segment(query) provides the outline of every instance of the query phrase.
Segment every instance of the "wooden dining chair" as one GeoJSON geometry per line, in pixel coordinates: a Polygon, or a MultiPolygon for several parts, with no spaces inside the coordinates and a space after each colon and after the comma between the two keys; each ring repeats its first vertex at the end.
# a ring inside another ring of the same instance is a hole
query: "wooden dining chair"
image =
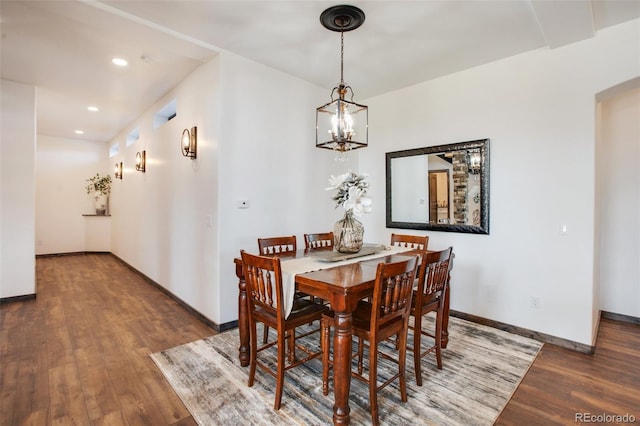
{"type": "MultiPolygon", "coordinates": [[[[282,255],[295,254],[297,247],[297,240],[295,235],[291,236],[276,237],[260,238],[257,239],[259,251],[260,255],[282,255]]],[[[265,323],[263,334],[263,344],[267,344],[269,328],[265,323]]],[[[305,297],[306,295],[297,293],[296,298],[301,297],[305,297]]]]}
{"type": "Polygon", "coordinates": [[[305,250],[325,249],[329,249],[334,247],[334,236],[333,232],[328,232],[325,233],[304,234],[305,246],[305,250]]]}
{"type": "Polygon", "coordinates": [[[258,238],[258,244],[260,255],[274,255],[291,253],[295,253],[297,249],[297,244],[296,235],[291,236],[263,238],[258,238]]]}
{"type": "Polygon", "coordinates": [[[413,350],[416,384],[422,387],[422,378],[421,361],[427,354],[435,352],[438,370],[442,368],[441,348],[443,323],[445,312],[445,296],[449,283],[452,260],[452,247],[441,251],[425,253],[418,271],[418,285],[413,295],[410,313],[414,318],[414,325],[409,327],[413,332],[413,346],[408,349],[413,350]],[[431,312],[436,312],[435,330],[427,330],[423,328],[422,317],[431,312]],[[422,335],[435,339],[433,345],[422,349],[422,335]]]}
{"type": "MultiPolygon", "coordinates": [[[[414,281],[416,273],[418,256],[413,256],[406,260],[393,263],[380,263],[377,267],[372,302],[360,301],[353,314],[352,331],[358,340],[357,363],[357,371],[350,372],[353,377],[367,383],[369,388],[370,408],[373,425],[379,425],[377,392],[399,378],[401,398],[403,402],[407,401],[405,366],[406,362],[407,338],[409,314],[414,281]],[[398,372],[379,386],[377,382],[379,356],[398,364],[398,372]],[[379,350],[379,344],[395,336],[399,341],[397,358],[379,350]],[[363,375],[363,358],[365,342],[369,342],[369,362],[368,375],[363,375]]],[[[328,379],[329,367],[333,364],[329,356],[330,329],[335,323],[332,310],[322,314],[322,331],[321,336],[323,352],[323,394],[328,395],[328,379]]]]}
{"type": "MultiPolygon", "coordinates": [[[[324,233],[320,233],[304,234],[305,247],[305,251],[324,250],[332,250],[334,247],[334,233],[331,231],[324,233]]],[[[312,297],[313,301],[327,305],[328,302],[316,297],[312,297]]]]}
{"type": "Polygon", "coordinates": [[[404,234],[398,234],[392,233],[391,238],[391,245],[396,246],[412,248],[426,251],[428,246],[429,237],[427,236],[408,235],[404,234]]]}
{"type": "Polygon", "coordinates": [[[329,309],[323,305],[314,303],[307,299],[295,299],[293,307],[289,316],[285,318],[280,258],[275,256],[258,256],[249,254],[242,249],[241,253],[249,303],[248,310],[250,337],[250,364],[248,386],[252,388],[255,378],[256,366],[276,378],[276,384],[274,409],[278,410],[281,405],[285,371],[300,365],[310,360],[321,356],[323,351],[317,351],[295,343],[295,334],[296,328],[322,318],[322,314],[329,309]],[[259,322],[276,330],[277,337],[275,341],[257,346],[257,326],[259,322]],[[277,346],[277,365],[275,371],[257,357],[258,353],[275,345],[277,346]],[[297,359],[293,354],[297,348],[308,355],[302,359],[297,359]],[[289,358],[285,356],[287,344],[290,352],[289,358]]]}

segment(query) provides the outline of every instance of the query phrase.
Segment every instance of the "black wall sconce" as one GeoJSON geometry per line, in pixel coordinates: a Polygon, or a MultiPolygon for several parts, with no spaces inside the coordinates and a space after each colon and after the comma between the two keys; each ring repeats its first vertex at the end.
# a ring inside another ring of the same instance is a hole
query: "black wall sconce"
{"type": "Polygon", "coordinates": [[[124,178],[123,177],[123,163],[121,162],[115,164],[115,178],[120,179],[124,178]]]}
{"type": "Polygon", "coordinates": [[[146,170],[146,151],[142,150],[144,151],[138,152],[136,154],[136,161],[135,166],[137,171],[140,171],[144,173],[146,170]]]}
{"type": "Polygon", "coordinates": [[[191,130],[187,129],[183,129],[181,140],[181,149],[183,156],[193,159],[197,159],[197,127],[192,127],[191,130]]]}

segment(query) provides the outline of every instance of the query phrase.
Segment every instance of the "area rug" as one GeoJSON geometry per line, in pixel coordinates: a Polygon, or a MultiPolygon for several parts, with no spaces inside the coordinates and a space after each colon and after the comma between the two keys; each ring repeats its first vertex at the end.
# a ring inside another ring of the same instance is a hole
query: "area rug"
{"type": "MultiPolygon", "coordinates": [[[[443,370],[437,370],[434,354],[422,359],[423,387],[416,386],[412,354],[407,354],[407,382],[408,402],[402,404],[397,381],[378,393],[380,423],[391,425],[492,425],[508,401],[541,348],[543,343],[503,331],[452,317],[449,324],[449,345],[443,352],[443,370]]],[[[333,401],[332,388],[328,396],[322,396],[321,361],[315,360],[286,372],[281,409],[273,411],[275,380],[258,368],[254,387],[247,387],[248,367],[240,367],[238,357],[238,330],[234,329],[223,333],[153,354],[152,358],[199,425],[249,424],[254,425],[332,425],[333,401]]],[[[366,384],[352,379],[350,395],[351,423],[355,425],[371,425],[366,384]]],[[[394,365],[385,365],[382,361],[379,367],[379,382],[392,374],[394,365]]],[[[261,355],[275,362],[275,351],[263,351],[261,355]]],[[[311,341],[301,343],[318,344],[318,334],[307,337],[311,341]]],[[[427,315],[426,321],[433,322],[433,318],[427,315]]]]}

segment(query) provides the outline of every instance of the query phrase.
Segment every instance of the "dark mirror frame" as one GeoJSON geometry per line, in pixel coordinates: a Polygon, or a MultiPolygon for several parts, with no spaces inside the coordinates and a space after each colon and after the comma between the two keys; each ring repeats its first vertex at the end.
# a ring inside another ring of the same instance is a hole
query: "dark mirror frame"
{"type": "Polygon", "coordinates": [[[489,234],[489,183],[490,179],[489,168],[489,139],[478,140],[420,148],[386,153],[386,228],[393,228],[452,232],[482,234],[489,234]],[[392,220],[392,196],[391,167],[392,159],[404,157],[425,155],[444,154],[457,151],[474,150],[480,148],[481,161],[480,166],[480,226],[461,224],[446,224],[423,222],[400,222],[392,220]]]}

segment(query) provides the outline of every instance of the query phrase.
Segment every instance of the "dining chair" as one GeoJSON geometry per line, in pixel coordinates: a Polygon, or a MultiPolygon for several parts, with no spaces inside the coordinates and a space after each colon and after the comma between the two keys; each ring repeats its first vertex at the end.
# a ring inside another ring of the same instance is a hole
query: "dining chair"
{"type": "MultiPolygon", "coordinates": [[[[262,238],[257,238],[260,255],[282,255],[295,254],[297,247],[297,240],[295,235],[291,236],[276,237],[262,238]]],[[[263,334],[263,344],[267,344],[269,328],[265,323],[263,334]]],[[[304,294],[296,293],[296,298],[303,297],[307,297],[304,294]]]]}
{"type": "Polygon", "coordinates": [[[427,354],[435,352],[438,369],[442,369],[441,351],[442,347],[442,336],[445,302],[445,295],[449,284],[453,253],[451,246],[445,250],[425,253],[418,271],[418,285],[413,294],[410,313],[414,318],[414,325],[409,327],[413,332],[413,347],[408,347],[413,351],[416,382],[417,386],[422,386],[422,378],[421,361],[427,354]],[[422,317],[431,312],[436,312],[435,330],[429,330],[423,329],[422,317]],[[422,335],[433,338],[435,343],[427,348],[422,348],[422,335]]]}
{"type": "Polygon", "coordinates": [[[304,234],[305,246],[305,250],[325,249],[334,248],[334,235],[332,231],[324,233],[304,234]]]}
{"type": "Polygon", "coordinates": [[[322,314],[329,309],[323,305],[314,303],[307,299],[295,299],[293,307],[289,316],[285,318],[285,311],[283,301],[282,276],[280,258],[275,256],[258,256],[249,254],[242,249],[241,253],[249,303],[248,311],[250,342],[250,364],[248,386],[253,387],[257,367],[274,377],[276,382],[274,410],[278,410],[281,405],[285,371],[322,356],[322,352],[295,343],[295,336],[296,328],[322,318],[322,314]],[[275,341],[257,346],[257,325],[258,321],[276,330],[277,337],[275,341]],[[258,358],[258,353],[270,348],[277,345],[277,360],[275,372],[269,365],[258,358]],[[308,355],[302,359],[295,359],[294,353],[297,348],[308,355]],[[285,345],[289,350],[289,357],[285,357],[285,345]]]}
{"type": "Polygon", "coordinates": [[[412,248],[426,251],[428,246],[429,237],[427,236],[408,235],[404,234],[398,234],[392,233],[391,238],[391,245],[396,246],[412,248]]]}
{"type": "Polygon", "coordinates": [[[261,255],[271,255],[278,254],[295,253],[297,249],[297,243],[296,236],[294,235],[292,236],[277,237],[263,238],[258,238],[258,243],[259,251],[261,255]]]}
{"type": "MultiPolygon", "coordinates": [[[[406,360],[408,324],[414,280],[419,256],[413,256],[407,260],[391,263],[379,263],[377,267],[372,302],[360,301],[353,313],[352,327],[353,335],[358,338],[357,363],[357,371],[351,371],[352,377],[367,383],[369,388],[370,409],[373,425],[379,425],[377,392],[399,378],[401,399],[403,403],[407,401],[405,366],[406,360]],[[378,386],[378,361],[380,357],[398,364],[398,372],[378,386]],[[389,339],[396,335],[400,344],[395,348],[399,352],[396,359],[385,351],[379,351],[379,344],[389,339]],[[364,341],[368,341],[369,353],[368,375],[363,374],[364,341]]],[[[333,363],[330,359],[329,352],[330,332],[335,323],[332,310],[322,314],[322,329],[321,336],[323,355],[323,394],[328,395],[328,382],[329,368],[333,363]]]]}
{"type": "MultiPolygon", "coordinates": [[[[324,250],[332,250],[334,247],[334,233],[331,231],[324,233],[320,233],[304,234],[305,247],[305,251],[324,250]]],[[[316,297],[312,297],[312,300],[327,305],[328,302],[316,297]]]]}

